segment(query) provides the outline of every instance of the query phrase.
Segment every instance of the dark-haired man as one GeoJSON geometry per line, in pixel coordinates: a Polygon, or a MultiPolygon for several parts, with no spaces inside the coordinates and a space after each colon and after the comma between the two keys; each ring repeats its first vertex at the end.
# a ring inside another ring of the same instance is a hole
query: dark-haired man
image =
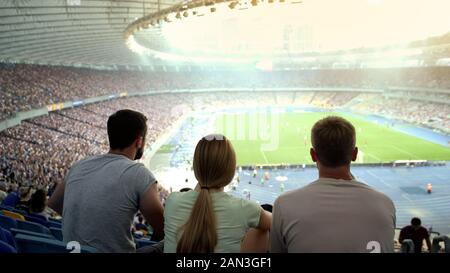
{"type": "Polygon", "coordinates": [[[354,126],[343,118],[331,116],[318,121],[313,127],[311,135],[312,147],[310,151],[311,158],[316,163],[319,173],[319,179],[300,189],[288,192],[278,197],[274,204],[273,220],[271,232],[271,252],[393,252],[394,245],[395,215],[395,208],[393,203],[387,196],[356,180],[350,171],[350,163],[357,158],[356,136],[354,126]]]}
{"type": "Polygon", "coordinates": [[[430,251],[432,250],[430,238],[430,234],[429,234],[428,230],[421,225],[421,221],[419,218],[415,217],[411,219],[411,225],[406,226],[402,228],[399,237],[399,242],[402,243],[405,239],[409,239],[413,241],[414,245],[414,252],[417,253],[421,253],[422,251],[423,242],[425,239],[427,246],[428,250],[430,251]]]}
{"type": "Polygon", "coordinates": [[[107,124],[110,151],[106,154],[89,157],[74,164],[67,175],[64,182],[59,185],[49,202],[49,207],[63,215],[63,237],[65,242],[74,241],[96,248],[101,252],[132,252],[136,250],[131,231],[135,214],[140,211],[153,228],[155,235],[152,239],[163,236],[163,207],[159,200],[156,180],[150,171],[142,164],[135,161],[143,156],[147,128],[147,119],[143,114],[130,110],[120,110],[109,117],[107,124]]]}

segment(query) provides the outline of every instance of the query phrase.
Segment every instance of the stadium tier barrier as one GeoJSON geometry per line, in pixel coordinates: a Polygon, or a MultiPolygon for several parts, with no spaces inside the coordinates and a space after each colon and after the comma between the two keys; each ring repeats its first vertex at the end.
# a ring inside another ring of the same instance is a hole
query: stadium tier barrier
{"type": "MultiPolygon", "coordinates": [[[[418,160],[395,160],[397,161],[374,163],[352,163],[352,166],[360,166],[371,167],[369,166],[378,167],[392,167],[407,166],[411,167],[434,166],[446,166],[448,162],[444,161],[440,161],[418,160]]],[[[307,164],[266,164],[250,165],[246,165],[238,166],[244,170],[254,170],[255,168],[264,170],[293,169],[312,168],[316,168],[316,164],[309,163],[307,164]]]]}

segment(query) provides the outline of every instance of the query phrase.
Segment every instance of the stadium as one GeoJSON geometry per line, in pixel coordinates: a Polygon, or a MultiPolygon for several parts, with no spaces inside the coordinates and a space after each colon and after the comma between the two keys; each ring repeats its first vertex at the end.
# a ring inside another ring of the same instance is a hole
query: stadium
{"type": "MultiPolygon", "coordinates": [[[[395,207],[394,252],[405,252],[398,236],[414,217],[420,218],[438,252],[450,251],[450,188],[450,21],[447,14],[450,6],[445,0],[420,1],[346,0],[338,1],[314,0],[264,0],[242,1],[229,0],[185,1],[68,0],[22,1],[7,0],[0,3],[0,180],[2,204],[0,210],[0,252],[29,253],[51,253],[68,251],[63,225],[68,225],[61,213],[47,207],[39,213],[30,211],[34,193],[42,189],[49,200],[67,178],[73,165],[86,157],[109,153],[107,119],[121,109],[130,109],[144,114],[147,119],[144,155],[139,161],[152,172],[158,182],[158,197],[163,205],[171,194],[186,188],[195,189],[198,181],[192,163],[197,144],[205,135],[222,134],[230,140],[236,153],[236,166],[233,178],[223,191],[236,198],[272,205],[280,195],[305,187],[318,178],[318,169],[310,154],[312,128],[317,121],[329,116],[343,117],[353,124],[356,134],[357,157],[351,165],[354,177],[391,199],[395,207]],[[17,206],[4,202],[12,194],[18,195],[17,206]]],[[[146,225],[145,230],[133,228],[133,240],[137,248],[153,246],[157,240],[151,236],[154,227],[146,225]]],[[[97,252],[94,245],[81,244],[81,252],[97,252]]],[[[424,252],[432,252],[424,243],[424,252]]]]}

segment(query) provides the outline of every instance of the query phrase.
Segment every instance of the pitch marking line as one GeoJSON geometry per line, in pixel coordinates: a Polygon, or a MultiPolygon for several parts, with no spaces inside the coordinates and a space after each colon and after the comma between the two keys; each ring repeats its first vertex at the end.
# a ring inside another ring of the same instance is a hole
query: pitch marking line
{"type": "Polygon", "coordinates": [[[399,151],[410,156],[414,158],[418,158],[418,156],[409,152],[406,151],[402,149],[397,147],[398,146],[392,145],[388,145],[399,151]]]}
{"type": "Polygon", "coordinates": [[[406,194],[401,194],[402,197],[412,203],[414,203],[409,197],[408,198],[406,194]]]}
{"type": "Polygon", "coordinates": [[[366,170],[367,173],[381,182],[388,187],[392,189],[393,188],[395,188],[392,185],[384,181],[385,180],[376,175],[372,172],[368,170],[366,170]]]}
{"type": "Polygon", "coordinates": [[[370,153],[368,153],[366,152],[365,154],[373,158],[379,162],[382,162],[381,158],[378,157],[370,153]]]}

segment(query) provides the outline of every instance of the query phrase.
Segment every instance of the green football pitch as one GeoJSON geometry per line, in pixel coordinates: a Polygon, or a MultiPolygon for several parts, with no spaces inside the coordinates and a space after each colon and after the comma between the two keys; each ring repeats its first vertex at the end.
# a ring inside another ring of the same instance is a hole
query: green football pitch
{"type": "Polygon", "coordinates": [[[216,132],[226,135],[232,142],[237,154],[238,165],[269,164],[312,164],[309,154],[309,150],[311,146],[310,137],[310,130],[316,121],[328,115],[337,115],[345,118],[352,122],[355,127],[357,136],[357,145],[360,152],[356,163],[370,163],[391,162],[395,160],[450,160],[450,148],[427,141],[395,130],[387,126],[374,123],[357,117],[334,113],[286,112],[252,112],[246,113],[219,114],[214,121],[216,132]]]}

